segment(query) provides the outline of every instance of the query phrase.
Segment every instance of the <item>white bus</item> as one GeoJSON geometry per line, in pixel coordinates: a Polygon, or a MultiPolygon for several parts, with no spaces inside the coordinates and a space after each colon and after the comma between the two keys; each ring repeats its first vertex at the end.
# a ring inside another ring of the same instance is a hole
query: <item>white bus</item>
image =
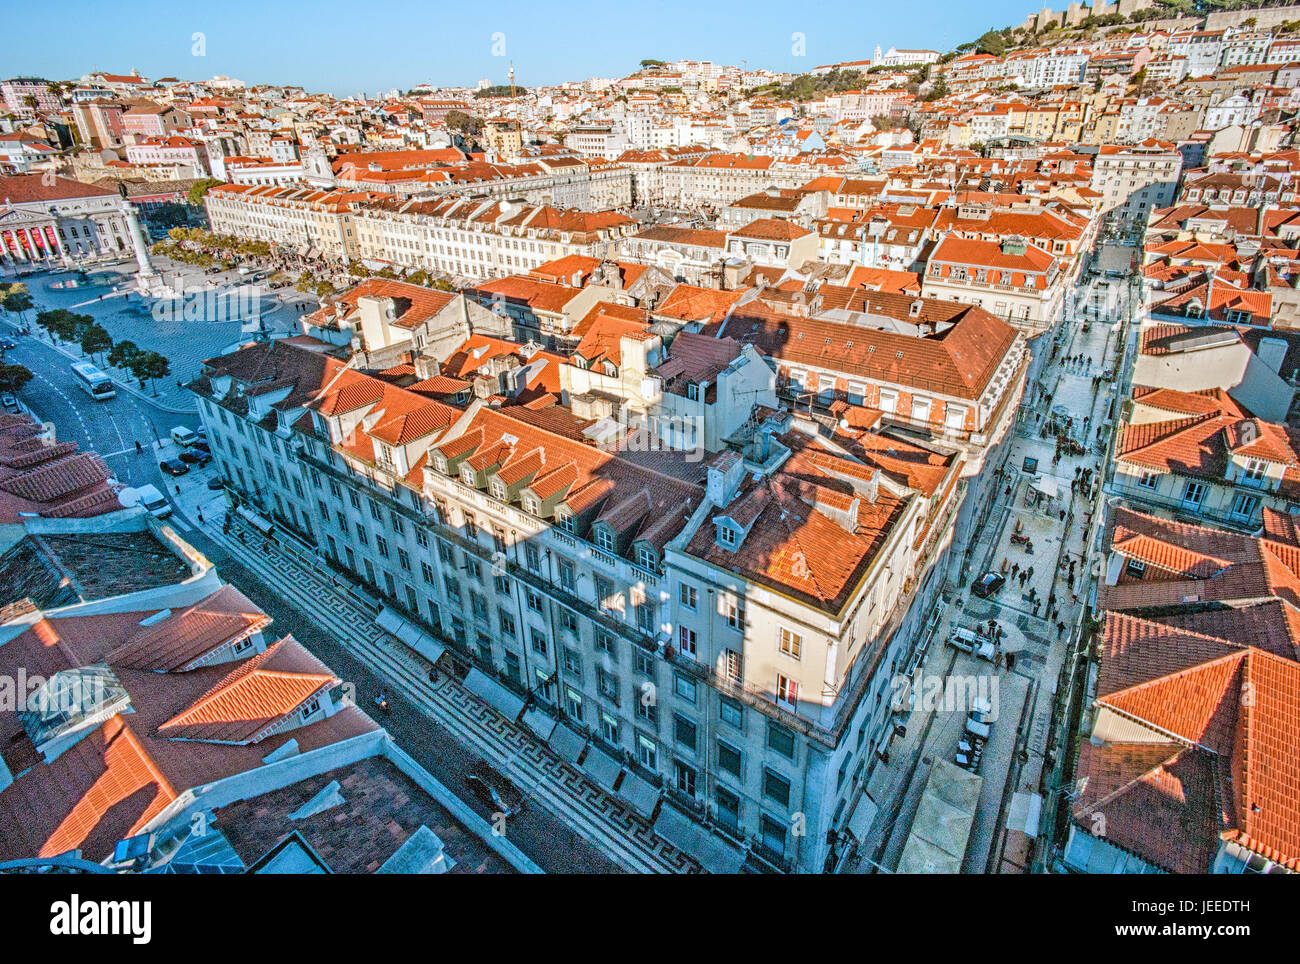
{"type": "Polygon", "coordinates": [[[116,393],[113,383],[109,378],[92,364],[87,362],[80,362],[70,366],[73,373],[82,389],[94,399],[103,400],[115,397],[116,393]]]}

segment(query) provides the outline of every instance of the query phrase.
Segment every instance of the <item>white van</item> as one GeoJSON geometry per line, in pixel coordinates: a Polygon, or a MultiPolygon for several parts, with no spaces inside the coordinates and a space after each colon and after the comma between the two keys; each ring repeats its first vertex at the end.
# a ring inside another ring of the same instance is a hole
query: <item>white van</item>
{"type": "Polygon", "coordinates": [[[193,445],[199,441],[199,437],[195,432],[188,428],[183,426],[176,426],[171,429],[170,434],[171,439],[180,447],[187,448],[193,445]]]}
{"type": "Polygon", "coordinates": [[[166,518],[172,514],[173,508],[171,504],[155,486],[148,484],[135,489],[140,498],[140,505],[157,518],[166,518]]]}
{"type": "Polygon", "coordinates": [[[984,640],[974,631],[966,627],[959,626],[954,628],[949,640],[950,645],[964,652],[972,653],[984,640]]]}

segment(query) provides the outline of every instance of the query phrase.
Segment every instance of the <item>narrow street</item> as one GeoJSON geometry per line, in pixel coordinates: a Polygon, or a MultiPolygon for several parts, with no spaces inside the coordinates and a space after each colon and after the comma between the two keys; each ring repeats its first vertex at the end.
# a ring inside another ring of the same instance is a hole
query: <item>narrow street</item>
{"type": "MultiPolygon", "coordinates": [[[[977,771],[983,780],[962,872],[1028,873],[1041,810],[1044,772],[1050,772],[1053,711],[1062,670],[1080,636],[1090,561],[1088,542],[1111,433],[1107,418],[1119,382],[1115,374],[1126,307],[1118,291],[1128,281],[1093,279],[1080,282],[1075,303],[1077,314],[1038,339],[1032,350],[1045,356],[1031,371],[1014,432],[1001,463],[986,469],[997,473],[998,491],[990,516],[972,540],[968,577],[959,585],[960,560],[953,560],[947,599],[914,681],[913,692],[920,695],[922,680],[955,682],[954,693],[988,694],[995,719],[977,771]],[[947,645],[957,627],[987,632],[992,625],[999,635],[996,658],[991,662],[947,645]],[[971,591],[971,584],[988,571],[1000,574],[1006,582],[985,600],[971,591]]],[[[905,720],[906,735],[891,747],[891,765],[878,769],[867,791],[880,810],[849,868],[863,874],[896,868],[934,759],[954,761],[970,707],[963,698],[930,707],[918,699],[905,720]]]]}

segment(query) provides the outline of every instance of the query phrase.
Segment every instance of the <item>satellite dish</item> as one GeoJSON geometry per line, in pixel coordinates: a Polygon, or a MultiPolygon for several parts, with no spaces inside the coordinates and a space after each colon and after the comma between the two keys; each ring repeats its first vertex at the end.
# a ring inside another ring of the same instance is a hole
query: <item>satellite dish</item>
{"type": "Polygon", "coordinates": [[[118,493],[118,499],[120,504],[125,508],[131,508],[141,503],[141,497],[138,491],[134,488],[128,486],[121,489],[118,493]]]}

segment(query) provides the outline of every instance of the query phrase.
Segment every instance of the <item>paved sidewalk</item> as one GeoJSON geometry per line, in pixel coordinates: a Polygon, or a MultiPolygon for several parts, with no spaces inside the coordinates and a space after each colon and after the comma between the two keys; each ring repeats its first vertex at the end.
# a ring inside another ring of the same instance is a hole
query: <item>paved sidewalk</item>
{"type": "MultiPolygon", "coordinates": [[[[221,532],[228,513],[224,495],[194,484],[182,487],[175,500],[187,518],[196,522],[201,513],[203,534],[221,546],[306,616],[348,644],[348,648],[391,683],[394,694],[416,707],[520,787],[526,794],[626,870],[641,873],[700,873],[698,863],[654,834],[643,818],[592,783],[579,771],[557,757],[529,730],[509,722],[444,672],[436,684],[428,680],[428,663],[375,624],[374,615],[347,593],[347,581],[319,562],[312,550],[294,543],[289,535],[280,536],[281,542],[267,541],[240,517],[232,514],[230,535],[221,532]]],[[[178,529],[192,528],[188,522],[177,519],[178,529]]]]}
{"type": "MultiPolygon", "coordinates": [[[[1109,324],[1095,321],[1084,333],[1081,319],[1041,338],[1034,350],[1044,354],[1029,385],[1002,466],[990,465],[987,471],[998,473],[998,490],[984,525],[973,536],[968,579],[959,582],[962,560],[953,555],[947,605],[930,642],[918,678],[957,678],[997,683],[996,719],[978,771],[984,780],[963,866],[964,872],[1024,872],[1028,862],[1023,833],[1012,843],[1004,826],[1016,795],[1039,795],[1053,707],[1053,692],[1082,616],[1084,600],[1074,598],[1086,582],[1086,537],[1104,456],[1097,454],[1098,431],[1107,416],[1115,383],[1100,377],[1113,366],[1120,345],[1109,324]],[[1010,653],[1014,666],[980,660],[946,645],[956,626],[974,628],[993,620],[1001,630],[1000,657],[1010,653]],[[971,595],[968,584],[987,568],[1004,573],[1008,583],[988,600],[971,595]],[[1055,405],[1058,419],[1083,448],[1083,454],[1057,450],[1057,440],[1046,428],[1055,405]],[[1031,540],[1033,552],[1011,538],[1013,534],[1031,540]],[[1038,460],[1033,471],[1024,471],[1025,458],[1038,460]],[[1037,492],[1054,488],[1057,493],[1050,501],[1037,492]],[[1086,469],[1093,473],[1086,483],[1079,481],[1086,469]]],[[[848,868],[861,874],[893,869],[898,862],[934,759],[954,759],[968,707],[913,708],[905,721],[906,736],[893,741],[890,764],[875,771],[867,790],[880,811],[848,868]]]]}
{"type": "MultiPolygon", "coordinates": [[[[134,284],[135,266],[96,269],[89,273],[89,283],[72,288],[53,288],[77,279],[73,273],[53,274],[46,272],[25,278],[38,311],[56,307],[91,315],[108,330],[114,341],[129,340],[142,349],[157,351],[169,359],[172,374],[142,392],[131,373],[102,366],[121,385],[160,409],[177,414],[196,412],[195,399],[183,386],[197,376],[205,360],[218,355],[229,346],[249,338],[238,320],[211,320],[218,308],[212,298],[222,291],[233,291],[248,281],[234,271],[208,276],[200,269],[156,257],[152,261],[170,284],[183,286],[187,299],[194,302],[199,313],[193,320],[171,320],[154,318],[154,303],[135,293],[123,295],[113,290],[134,284]]],[[[271,291],[262,284],[258,302],[261,318],[268,331],[278,334],[299,334],[300,307],[315,308],[317,299],[288,288],[271,291]]],[[[74,345],[64,345],[61,350],[74,352],[77,360],[85,360],[74,345]]]]}

